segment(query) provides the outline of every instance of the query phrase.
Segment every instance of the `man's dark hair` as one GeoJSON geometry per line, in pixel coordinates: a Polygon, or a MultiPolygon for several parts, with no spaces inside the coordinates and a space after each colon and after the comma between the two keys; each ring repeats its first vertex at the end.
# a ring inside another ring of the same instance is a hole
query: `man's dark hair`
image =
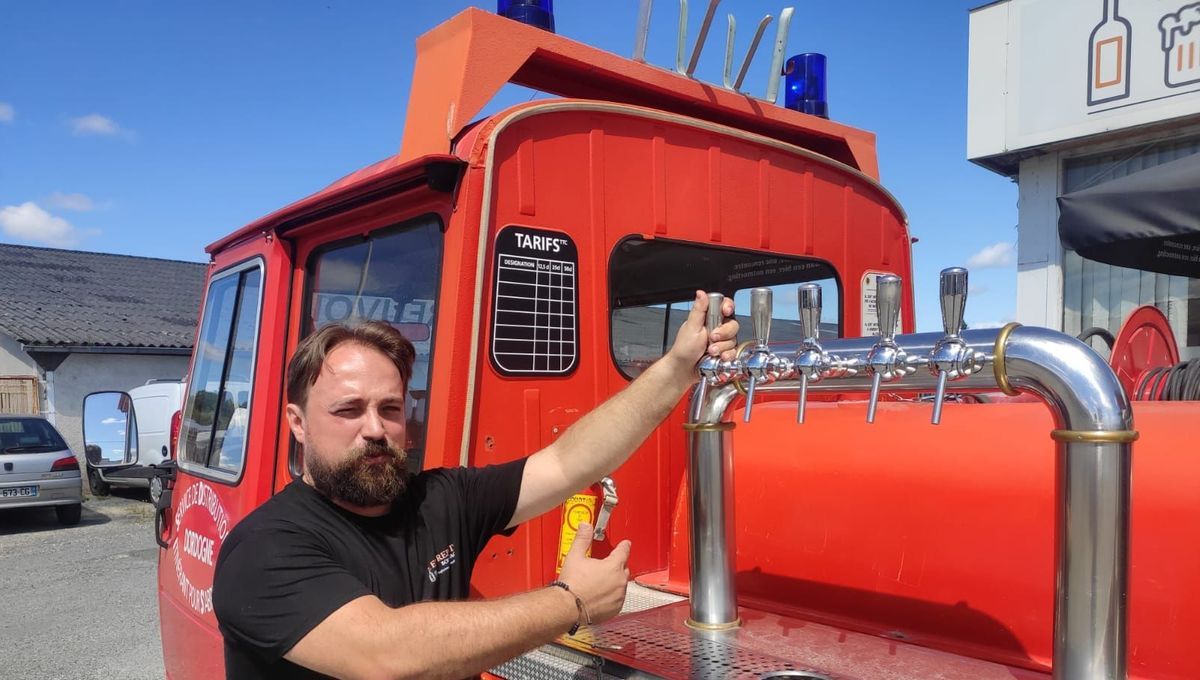
{"type": "Polygon", "coordinates": [[[315,383],[329,353],[336,347],[344,343],[351,342],[377,350],[389,358],[396,367],[406,388],[411,377],[415,351],[412,343],[391,325],[380,321],[370,321],[353,325],[335,323],[324,326],[301,341],[288,365],[287,378],[287,400],[304,409],[310,387],[315,383]]]}

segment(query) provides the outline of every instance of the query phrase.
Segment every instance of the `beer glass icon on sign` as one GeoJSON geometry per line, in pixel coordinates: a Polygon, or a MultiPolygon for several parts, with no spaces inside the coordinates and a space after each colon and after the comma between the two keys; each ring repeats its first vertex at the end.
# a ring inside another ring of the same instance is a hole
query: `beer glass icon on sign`
{"type": "Polygon", "coordinates": [[[1088,102],[1090,106],[1126,98],[1129,94],[1131,27],[1130,22],[1118,14],[1118,0],[1103,0],[1103,17],[1093,30],[1089,39],[1088,102]]]}
{"type": "Polygon", "coordinates": [[[1192,30],[1200,27],[1200,2],[1181,7],[1176,13],[1169,13],[1160,19],[1159,28],[1162,34],[1162,49],[1164,53],[1164,82],[1169,87],[1178,87],[1200,82],[1200,30],[1192,30]]]}

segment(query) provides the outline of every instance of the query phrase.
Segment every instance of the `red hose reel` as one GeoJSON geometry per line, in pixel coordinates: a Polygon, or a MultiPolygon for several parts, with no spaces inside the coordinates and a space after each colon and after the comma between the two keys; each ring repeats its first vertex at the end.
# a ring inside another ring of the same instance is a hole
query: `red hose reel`
{"type": "Polygon", "coordinates": [[[1146,305],[1136,309],[1125,322],[1115,340],[1110,355],[1110,363],[1127,395],[1134,400],[1151,400],[1159,398],[1166,385],[1166,381],[1147,380],[1143,385],[1143,378],[1153,369],[1175,365],[1180,361],[1179,351],[1168,318],[1156,306],[1146,305]]]}

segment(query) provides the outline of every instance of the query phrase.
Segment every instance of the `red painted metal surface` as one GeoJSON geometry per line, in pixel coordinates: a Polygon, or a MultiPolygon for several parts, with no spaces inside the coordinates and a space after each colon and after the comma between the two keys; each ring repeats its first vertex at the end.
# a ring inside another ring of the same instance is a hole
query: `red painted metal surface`
{"type": "MultiPolygon", "coordinates": [[[[1046,406],[1030,403],[946,404],[941,426],[929,425],[929,404],[882,403],[875,425],[866,426],[864,402],[811,403],[805,425],[795,425],[794,400],[755,405],[753,422],[743,425],[737,408],[733,435],[738,588],[741,603],[876,635],[901,636],[908,642],[1033,670],[1049,671],[1053,620],[1055,451],[1048,434],[1054,424],[1046,406]]],[[[1193,434],[1178,424],[1200,416],[1200,403],[1138,402],[1134,420],[1142,436],[1134,446],[1131,537],[1130,627],[1131,678],[1200,678],[1200,653],[1191,642],[1191,631],[1200,625],[1200,544],[1188,528],[1200,524],[1200,506],[1194,501],[1200,470],[1193,434]]],[[[668,589],[685,592],[688,575],[686,504],[677,503],[673,527],[675,538],[667,580],[668,589]]]]}
{"type": "MultiPolygon", "coordinates": [[[[611,361],[608,320],[608,259],[617,243],[631,234],[767,252],[803,254],[829,263],[840,273],[845,327],[860,326],[861,275],[869,270],[911,271],[908,238],[902,214],[885,193],[861,176],[739,132],[701,126],[684,118],[664,118],[633,107],[594,108],[593,103],[568,101],[516,107],[475,128],[462,145],[472,141],[470,174],[493,172],[492,195],[479,197],[492,211],[486,225],[489,243],[504,225],[517,225],[554,230],[569,236],[580,248],[580,368],[567,378],[538,379],[504,378],[482,360],[471,445],[471,465],[511,460],[549,444],[569,424],[628,383],[611,361]],[[486,147],[493,133],[497,134],[494,150],[486,147]],[[698,190],[710,199],[695,200],[698,190]]],[[[613,520],[612,544],[628,537],[637,545],[630,562],[633,571],[652,571],[666,567],[672,506],[683,475],[685,441],[678,429],[678,412],[671,427],[662,428],[614,475],[622,500],[613,520]]],[[[519,529],[511,539],[497,539],[478,565],[475,582],[481,593],[492,594],[551,581],[559,539],[559,517],[552,513],[519,529]]],[[[913,328],[911,288],[904,291],[904,328],[913,328]]],[[[484,301],[493,299],[491,259],[486,258],[484,301]]],[[[470,229],[474,214],[456,223],[470,229]]],[[[604,555],[610,545],[601,545],[595,552],[604,555]]],[[[491,346],[486,333],[479,348],[491,346]]]]}

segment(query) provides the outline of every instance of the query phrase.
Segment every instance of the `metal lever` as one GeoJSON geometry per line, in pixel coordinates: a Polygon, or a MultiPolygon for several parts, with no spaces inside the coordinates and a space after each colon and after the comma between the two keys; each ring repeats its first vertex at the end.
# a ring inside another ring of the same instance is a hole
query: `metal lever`
{"type": "Polygon", "coordinates": [[[889,274],[877,276],[876,305],[879,338],[867,356],[867,370],[873,375],[867,417],[868,424],[874,422],[881,384],[884,379],[892,380],[896,367],[902,355],[894,340],[901,290],[900,285],[901,281],[898,276],[889,274]]]}
{"type": "Polygon", "coordinates": [[[761,382],[768,383],[774,381],[769,371],[774,367],[768,346],[773,308],[773,291],[769,288],[754,288],[751,292],[751,320],[755,344],[746,362],[746,369],[749,376],[744,417],[744,421],[749,423],[756,385],[761,382]]]}
{"type": "Polygon", "coordinates": [[[971,354],[969,349],[959,336],[962,326],[968,289],[968,270],[958,267],[943,269],[940,274],[940,306],[945,337],[936,344],[931,351],[929,363],[930,370],[937,376],[937,383],[931,424],[940,424],[946,386],[949,379],[960,377],[969,371],[967,364],[971,354]]]}
{"type": "Polygon", "coordinates": [[[599,484],[603,491],[603,498],[602,505],[595,524],[594,530],[593,540],[600,541],[606,539],[606,527],[612,513],[619,501],[614,480],[607,476],[600,479],[599,484]]]}
{"type": "Polygon", "coordinates": [[[797,423],[804,423],[805,416],[808,386],[810,382],[819,382],[827,365],[828,361],[819,343],[819,324],[822,311],[822,290],[819,284],[805,283],[798,288],[798,312],[802,341],[794,362],[794,367],[800,379],[800,389],[797,412],[797,423]]]}
{"type": "MultiPolygon", "coordinates": [[[[698,388],[697,403],[703,405],[708,385],[715,384],[719,380],[721,372],[721,358],[706,354],[699,362],[697,367],[701,377],[698,388]]],[[[720,326],[724,319],[722,308],[724,297],[722,293],[708,293],[708,308],[706,318],[706,327],[709,337],[720,326]]]]}

